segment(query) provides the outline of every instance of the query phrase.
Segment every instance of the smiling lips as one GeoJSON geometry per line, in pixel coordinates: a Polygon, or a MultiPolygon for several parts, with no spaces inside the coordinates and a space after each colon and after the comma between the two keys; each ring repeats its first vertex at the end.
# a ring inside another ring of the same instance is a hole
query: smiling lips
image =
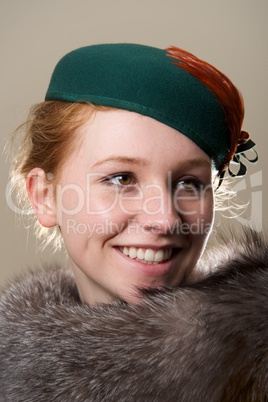
{"type": "Polygon", "coordinates": [[[155,250],[148,248],[147,249],[132,247],[128,247],[124,246],[126,247],[119,247],[120,251],[125,255],[132,259],[136,259],[140,260],[145,263],[160,263],[164,261],[169,260],[172,254],[172,248],[161,249],[155,250]]]}

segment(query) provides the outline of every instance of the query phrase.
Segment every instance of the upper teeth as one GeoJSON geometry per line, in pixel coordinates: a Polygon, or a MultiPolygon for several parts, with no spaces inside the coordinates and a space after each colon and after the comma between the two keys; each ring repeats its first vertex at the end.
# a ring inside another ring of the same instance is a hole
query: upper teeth
{"type": "Polygon", "coordinates": [[[149,249],[138,248],[134,247],[120,247],[120,251],[124,254],[128,256],[133,259],[137,259],[146,261],[147,262],[157,262],[157,263],[170,259],[172,252],[172,248],[155,250],[149,248],[149,249]]]}

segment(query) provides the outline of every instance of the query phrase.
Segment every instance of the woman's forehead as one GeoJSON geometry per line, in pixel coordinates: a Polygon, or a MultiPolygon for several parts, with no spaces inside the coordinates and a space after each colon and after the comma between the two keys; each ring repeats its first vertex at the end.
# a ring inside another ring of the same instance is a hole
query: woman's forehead
{"type": "Polygon", "coordinates": [[[193,161],[192,165],[199,163],[198,160],[206,162],[211,167],[211,161],[209,156],[190,139],[176,130],[149,117],[140,115],[138,113],[126,111],[118,109],[119,110],[101,111],[96,111],[81,129],[82,140],[81,153],[87,153],[88,158],[94,167],[107,164],[118,162],[122,164],[135,164],[146,167],[153,159],[160,163],[168,160],[173,161],[181,160],[184,163],[193,161]]]}

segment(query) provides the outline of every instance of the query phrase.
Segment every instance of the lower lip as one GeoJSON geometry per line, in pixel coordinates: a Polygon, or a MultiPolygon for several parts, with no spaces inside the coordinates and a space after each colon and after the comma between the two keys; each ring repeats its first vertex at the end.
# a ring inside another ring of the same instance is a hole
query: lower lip
{"type": "Polygon", "coordinates": [[[116,247],[115,246],[115,250],[125,259],[126,263],[129,267],[139,271],[142,275],[157,277],[161,277],[166,275],[171,271],[174,264],[172,260],[172,258],[169,260],[164,261],[160,263],[154,263],[151,264],[147,262],[146,263],[141,261],[141,260],[136,259],[132,259],[124,254],[116,247]]]}

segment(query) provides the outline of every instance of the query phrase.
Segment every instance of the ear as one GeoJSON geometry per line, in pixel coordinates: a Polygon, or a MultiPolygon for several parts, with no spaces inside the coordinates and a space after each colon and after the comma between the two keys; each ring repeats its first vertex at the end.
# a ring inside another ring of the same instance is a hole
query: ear
{"type": "Polygon", "coordinates": [[[54,227],[57,223],[56,214],[56,209],[54,199],[54,187],[52,183],[47,180],[46,173],[40,168],[33,168],[29,173],[26,180],[27,191],[33,208],[37,218],[41,225],[48,228],[54,227]]]}

